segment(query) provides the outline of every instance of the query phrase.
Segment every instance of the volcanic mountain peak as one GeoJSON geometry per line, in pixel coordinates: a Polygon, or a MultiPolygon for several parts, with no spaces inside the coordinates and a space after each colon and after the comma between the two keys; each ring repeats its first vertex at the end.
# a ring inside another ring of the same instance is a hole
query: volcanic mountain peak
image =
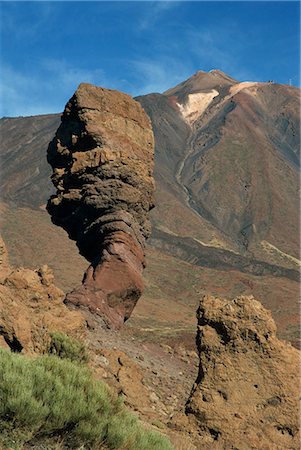
{"type": "Polygon", "coordinates": [[[237,80],[230,76],[224,72],[220,70],[216,69],[213,69],[208,72],[208,73],[214,76],[224,80],[224,82],[229,82],[230,84],[237,83],[237,80]]]}
{"type": "Polygon", "coordinates": [[[192,126],[196,119],[202,115],[211,104],[214,98],[218,97],[217,102],[231,96],[231,89],[240,83],[221,71],[217,70],[213,70],[209,72],[198,71],[191,77],[173,88],[170,89],[163,94],[173,101],[177,106],[182,115],[185,122],[192,126]]]}
{"type": "Polygon", "coordinates": [[[188,94],[190,94],[203,91],[208,92],[208,90],[216,89],[220,92],[229,87],[239,82],[221,71],[217,70],[213,70],[209,72],[198,71],[191,77],[174,87],[164,92],[163,94],[169,96],[177,96],[180,100],[184,100],[188,94]]]}
{"type": "MultiPolygon", "coordinates": [[[[214,98],[219,97],[219,102],[217,98],[218,103],[224,102],[230,99],[240,92],[240,91],[255,87],[255,88],[261,85],[263,83],[247,81],[234,84],[228,89],[223,91],[219,88],[210,90],[206,89],[205,91],[188,94],[183,104],[176,102],[177,105],[185,121],[191,126],[206,110],[212,102],[214,98]]],[[[256,95],[256,89],[247,93],[252,95],[256,95]]]]}

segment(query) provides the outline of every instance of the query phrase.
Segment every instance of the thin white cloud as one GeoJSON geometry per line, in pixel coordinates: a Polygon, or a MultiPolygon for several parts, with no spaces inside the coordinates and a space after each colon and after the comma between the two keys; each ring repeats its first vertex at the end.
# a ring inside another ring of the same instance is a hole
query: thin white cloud
{"type": "Polygon", "coordinates": [[[48,114],[62,111],[66,102],[76,89],[81,82],[86,82],[100,85],[104,85],[107,81],[103,70],[89,70],[73,67],[64,61],[56,60],[44,60],[34,73],[21,73],[8,66],[2,67],[2,75],[0,85],[0,98],[1,102],[0,111],[0,117],[5,116],[22,116],[41,114],[48,114]]]}
{"type": "Polygon", "coordinates": [[[13,2],[7,1],[2,4],[1,13],[2,17],[1,22],[2,31],[6,31],[8,33],[13,33],[15,39],[19,39],[21,40],[38,38],[41,31],[45,31],[52,22],[51,21],[55,12],[55,4],[48,1],[25,2],[27,12],[25,17],[20,16],[18,8],[20,7],[19,2],[13,2]]]}
{"type": "MultiPolygon", "coordinates": [[[[154,92],[162,92],[192,76],[198,70],[208,71],[214,69],[221,70],[239,81],[253,81],[259,77],[250,71],[245,63],[247,38],[248,30],[241,31],[235,22],[225,23],[219,22],[218,27],[205,28],[201,23],[199,28],[179,24],[178,33],[181,39],[164,41],[161,36],[154,35],[154,46],[157,52],[155,54],[131,61],[132,67],[135,73],[133,73],[131,90],[143,94],[154,92]]],[[[249,36],[252,44],[252,36],[249,36]]]]}
{"type": "Polygon", "coordinates": [[[247,37],[242,35],[235,23],[228,23],[227,25],[220,23],[218,29],[213,26],[209,28],[200,26],[200,28],[190,27],[178,31],[181,33],[181,42],[177,41],[177,54],[182,53],[184,56],[183,61],[188,61],[193,62],[194,71],[199,70],[208,71],[214,69],[218,69],[239,80],[251,80],[256,79],[256,74],[245,68],[244,60],[247,53],[246,43],[248,41],[247,37]]]}
{"type": "Polygon", "coordinates": [[[151,7],[145,9],[139,20],[137,24],[137,30],[141,32],[141,31],[145,31],[151,28],[163,17],[171,10],[175,8],[179,5],[179,2],[171,1],[155,1],[147,4],[151,7]]]}
{"type": "Polygon", "coordinates": [[[30,115],[37,110],[40,114],[44,112],[40,105],[32,106],[33,99],[35,88],[34,78],[25,76],[25,75],[15,71],[7,66],[2,68],[2,77],[0,85],[0,97],[1,103],[0,116],[9,116],[30,115]]]}
{"type": "MultiPolygon", "coordinates": [[[[139,55],[133,60],[118,60],[118,72],[109,75],[101,68],[91,69],[86,67],[78,67],[66,59],[45,58],[29,72],[21,72],[8,66],[2,67],[2,80],[0,84],[1,105],[0,116],[7,116],[41,114],[61,111],[68,99],[73,93],[80,82],[87,82],[109,88],[125,91],[135,96],[155,92],[162,92],[190,77],[197,70],[203,70],[220,69],[237,79],[241,81],[258,79],[256,75],[247,70],[246,58],[248,41],[248,30],[242,30],[234,23],[223,23],[219,22],[218,27],[211,26],[206,28],[201,23],[198,28],[179,22],[177,32],[177,39],[163,39],[169,34],[155,33],[151,30],[153,47],[147,48],[143,56],[139,55]]],[[[165,2],[152,2],[152,8],[147,8],[141,17],[140,32],[145,27],[151,27],[154,22],[164,19],[177,2],[165,2]]],[[[43,20],[48,17],[49,11],[46,8],[43,20]]],[[[249,36],[251,46],[253,36],[249,36]]],[[[114,63],[114,54],[111,59],[114,63]]]]}
{"type": "Polygon", "coordinates": [[[181,82],[193,74],[193,70],[191,66],[180,61],[180,59],[168,57],[164,57],[151,60],[146,59],[136,60],[131,62],[132,69],[135,74],[135,86],[132,86],[132,90],[136,92],[140,95],[146,94],[154,92],[161,93],[173,86],[181,82]]]}
{"type": "Polygon", "coordinates": [[[54,81],[57,80],[60,84],[60,88],[67,88],[71,86],[77,85],[81,82],[85,82],[93,84],[102,83],[106,80],[105,72],[101,69],[93,69],[95,70],[83,69],[78,67],[74,67],[64,60],[54,59],[48,59],[44,59],[41,64],[42,69],[49,73],[54,81]]]}

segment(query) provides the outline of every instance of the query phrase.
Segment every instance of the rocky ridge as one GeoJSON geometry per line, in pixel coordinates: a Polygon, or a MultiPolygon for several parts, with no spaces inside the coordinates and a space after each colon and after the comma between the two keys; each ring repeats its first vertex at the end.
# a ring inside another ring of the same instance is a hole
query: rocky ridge
{"type": "Polygon", "coordinates": [[[102,317],[105,325],[109,327],[118,328],[128,319],[143,290],[142,272],[145,264],[144,254],[145,242],[150,233],[149,211],[154,205],[153,195],[154,183],[152,175],[153,165],[153,135],[150,122],[140,105],[127,95],[116,91],[107,90],[87,84],[81,84],[66,106],[60,126],[48,149],[48,160],[53,169],[52,180],[58,192],[48,201],[48,209],[55,224],[62,226],[76,243],[81,253],[91,264],[84,276],[82,286],[67,295],[66,303],[87,308],[102,317]]]}

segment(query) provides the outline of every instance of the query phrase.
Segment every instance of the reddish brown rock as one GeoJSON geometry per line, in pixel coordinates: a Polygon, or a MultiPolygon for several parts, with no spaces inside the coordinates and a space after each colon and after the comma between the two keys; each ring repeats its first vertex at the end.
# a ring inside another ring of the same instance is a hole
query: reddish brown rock
{"type": "Polygon", "coordinates": [[[76,306],[87,307],[90,311],[99,315],[108,327],[119,328],[129,317],[143,290],[142,272],[144,267],[144,251],[145,241],[150,233],[149,211],[153,206],[153,135],[149,119],[140,105],[127,95],[116,91],[107,90],[87,84],[81,84],[74,95],[67,104],[62,117],[62,122],[48,150],[48,160],[53,168],[52,180],[57,189],[57,194],[48,201],[48,209],[54,223],[63,227],[77,244],[80,252],[91,264],[84,276],[82,286],[67,295],[66,302],[76,306]]]}
{"type": "Polygon", "coordinates": [[[199,373],[191,395],[186,407],[186,416],[176,418],[177,426],[191,429],[203,449],[228,449],[233,448],[246,449],[299,449],[299,370],[300,352],[288,344],[277,339],[276,334],[276,327],[271,315],[261,304],[252,297],[240,297],[233,300],[220,299],[204,295],[198,311],[198,331],[197,342],[200,360],[199,373]]]}
{"type": "Polygon", "coordinates": [[[1,236],[0,237],[0,283],[4,281],[7,276],[11,271],[9,263],[9,259],[6,247],[3,240],[1,236]]]}
{"type": "Polygon", "coordinates": [[[52,283],[54,278],[51,270],[45,265],[40,269],[35,271],[30,269],[10,267],[8,261],[2,256],[7,254],[4,244],[0,237],[0,254],[3,258],[0,262],[0,346],[9,348],[13,351],[31,353],[35,352],[43,353],[47,347],[49,339],[49,333],[53,331],[62,332],[77,338],[84,338],[86,331],[86,320],[79,311],[71,311],[63,304],[64,293],[52,283]]]}

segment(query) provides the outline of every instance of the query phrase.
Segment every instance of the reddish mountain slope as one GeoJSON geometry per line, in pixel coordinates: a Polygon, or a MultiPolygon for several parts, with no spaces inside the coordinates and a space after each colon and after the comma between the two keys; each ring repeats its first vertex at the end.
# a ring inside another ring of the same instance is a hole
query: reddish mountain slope
{"type": "Polygon", "coordinates": [[[282,266],[296,268],[299,255],[299,221],[296,213],[299,207],[299,113],[299,90],[292,87],[267,83],[238,83],[219,71],[207,73],[199,72],[190,79],[160,96],[151,95],[138,98],[152,119],[156,138],[157,154],[157,180],[164,173],[164,181],[159,183],[158,195],[163,198],[154,214],[156,226],[181,236],[189,235],[213,247],[220,246],[241,254],[282,266]],[[177,135],[177,146],[170,139],[168,147],[165,142],[170,135],[177,135]],[[161,107],[159,120],[154,104],[161,107]],[[179,210],[178,202],[188,208],[179,210]],[[164,225],[160,220],[164,207],[164,225]],[[169,198],[167,211],[164,200],[169,198]],[[166,121],[170,128],[168,134],[166,121]]]}

